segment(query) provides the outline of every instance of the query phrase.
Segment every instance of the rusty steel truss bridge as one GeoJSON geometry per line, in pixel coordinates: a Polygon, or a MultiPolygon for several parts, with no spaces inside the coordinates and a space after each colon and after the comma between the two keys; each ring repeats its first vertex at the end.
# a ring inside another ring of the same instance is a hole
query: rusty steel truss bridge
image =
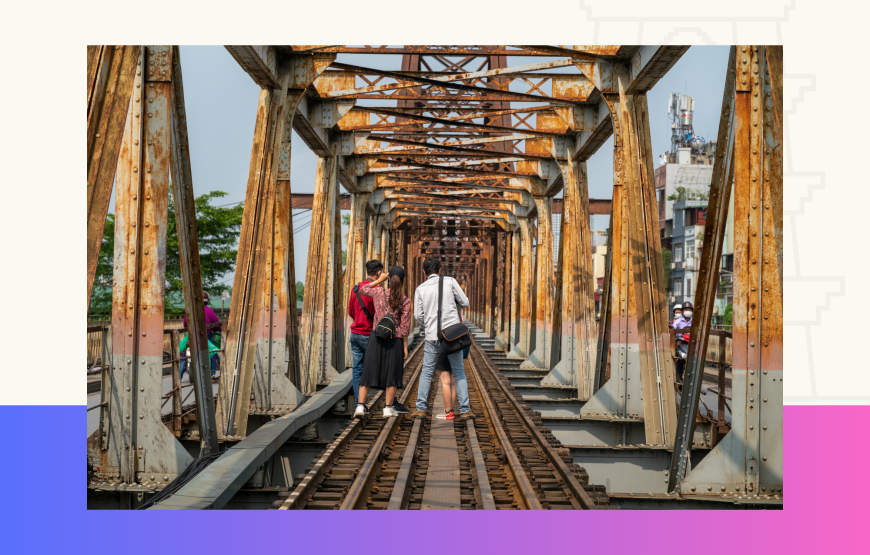
{"type": "MultiPolygon", "coordinates": [[[[681,392],[676,383],[655,191],[647,93],[686,52],[687,46],[226,46],[230,54],[260,87],[260,92],[219,386],[211,387],[180,50],[177,46],[88,46],[88,300],[91,295],[110,197],[115,187],[116,220],[111,323],[103,328],[100,424],[88,438],[88,506],[137,508],[174,483],[182,487],[150,508],[240,508],[248,497],[284,508],[312,506],[335,494],[335,508],[373,508],[383,484],[374,474],[395,455],[399,474],[427,459],[411,448],[386,448],[398,441],[441,442],[440,430],[404,418],[376,429],[353,480],[340,494],[324,485],[336,480],[339,456],[374,424],[350,420],[349,296],[370,258],[406,267],[408,296],[425,278],[421,265],[428,256],[441,259],[445,273],[465,279],[477,344],[473,359],[473,396],[483,414],[464,433],[475,488],[473,508],[495,508],[485,493],[502,481],[481,471],[488,440],[507,450],[506,482],[516,508],[568,507],[637,506],[680,507],[687,502],[714,508],[782,506],[783,242],[782,47],[740,45],[730,48],[688,357],[681,392]],[[161,412],[164,357],[164,292],[169,193],[173,195],[192,360],[190,406],[169,419],[161,412]],[[730,421],[703,418],[699,405],[730,199],[734,206],[733,326],[730,336],[730,421]],[[290,161],[292,130],[318,156],[303,309],[297,314],[290,161]],[[566,495],[546,496],[547,483],[526,479],[513,434],[527,432],[566,495]],[[611,215],[600,321],[596,315],[590,218],[592,214],[611,215]],[[589,199],[586,163],[613,136],[613,200],[589,199]],[[385,70],[342,63],[356,54],[401,55],[401,67],[385,70]],[[346,269],[342,267],[341,203],[351,210],[346,269]],[[558,252],[554,251],[552,214],[561,213],[558,252]],[[497,411],[515,411],[502,432],[497,411]],[[298,434],[315,429],[318,439],[304,442],[298,434]]],[[[415,508],[415,485],[395,479],[392,508],[415,508]]],[[[408,391],[415,379],[416,354],[408,357],[408,391]]]]}

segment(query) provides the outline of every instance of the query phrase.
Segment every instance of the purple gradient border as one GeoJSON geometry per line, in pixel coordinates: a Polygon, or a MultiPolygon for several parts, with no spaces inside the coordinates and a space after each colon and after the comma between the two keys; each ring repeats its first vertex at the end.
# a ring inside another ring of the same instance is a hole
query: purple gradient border
{"type": "Polygon", "coordinates": [[[392,552],[474,555],[493,553],[580,553],[599,548],[608,552],[673,553],[680,549],[680,531],[688,532],[686,549],[704,554],[757,552],[824,553],[857,551],[866,544],[868,484],[870,444],[857,432],[870,417],[870,407],[824,407],[790,406],[785,408],[785,484],[788,494],[784,511],[662,512],[609,511],[600,513],[443,512],[439,513],[326,512],[203,512],[199,513],[86,511],[84,407],[0,406],[0,420],[8,431],[0,461],[0,500],[0,553],[149,553],[250,553],[257,550],[305,554],[392,552]],[[194,538],[201,530],[207,532],[203,541],[194,538]]]}

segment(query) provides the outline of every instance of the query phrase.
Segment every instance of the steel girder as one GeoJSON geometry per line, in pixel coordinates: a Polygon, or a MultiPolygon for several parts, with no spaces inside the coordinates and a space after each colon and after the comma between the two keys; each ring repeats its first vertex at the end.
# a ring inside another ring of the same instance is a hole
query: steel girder
{"type": "MultiPolygon", "coordinates": [[[[726,96],[722,115],[723,121],[733,117],[733,124],[724,126],[733,136],[733,155],[723,148],[721,161],[717,151],[718,182],[722,180],[733,173],[734,201],[734,299],[732,405],[732,429],[686,477],[687,467],[683,460],[689,448],[682,442],[675,445],[673,465],[677,475],[671,483],[683,496],[714,495],[730,498],[756,498],[781,500],[783,496],[782,421],[783,387],[783,157],[781,137],[782,48],[754,45],[732,47],[728,70],[726,96]],[[725,109],[732,101],[734,108],[730,115],[725,109]]],[[[680,425],[697,404],[698,376],[702,366],[698,361],[705,348],[707,333],[701,319],[712,310],[709,295],[704,295],[698,320],[693,320],[687,373],[692,371],[691,399],[680,408],[680,425]]],[[[708,226],[706,238],[721,245],[722,237],[718,230],[723,211],[720,205],[728,196],[720,186],[716,200],[716,226],[708,226]]],[[[702,283],[706,290],[717,281],[715,260],[702,259],[702,283]]]]}
{"type": "MultiPolygon", "coordinates": [[[[166,240],[170,178],[172,174],[178,206],[176,224],[183,227],[179,233],[186,309],[200,318],[190,318],[194,370],[201,385],[204,381],[202,374],[206,364],[202,295],[199,286],[198,254],[190,251],[197,245],[195,222],[190,219],[193,210],[180,70],[173,70],[178,62],[178,50],[170,46],[149,46],[140,50],[132,96],[124,124],[117,169],[115,246],[110,359],[104,370],[100,427],[88,441],[88,457],[97,477],[106,480],[118,480],[127,485],[170,482],[194,460],[161,420],[166,240]]],[[[201,431],[207,450],[216,449],[216,439],[212,428],[214,418],[200,388],[196,388],[203,418],[201,431]]]]}

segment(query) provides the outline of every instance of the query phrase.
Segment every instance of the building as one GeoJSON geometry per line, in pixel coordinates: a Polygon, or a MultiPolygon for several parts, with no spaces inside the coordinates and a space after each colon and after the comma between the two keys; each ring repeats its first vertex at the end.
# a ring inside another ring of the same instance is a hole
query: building
{"type": "Polygon", "coordinates": [[[706,223],[707,200],[680,197],[682,200],[675,201],[673,207],[674,216],[672,228],[673,232],[671,240],[672,252],[671,275],[670,283],[671,287],[671,293],[670,298],[671,304],[693,301],[697,277],[700,267],[700,252],[703,239],[704,227],[706,223]]]}
{"type": "Polygon", "coordinates": [[[607,257],[606,232],[597,232],[593,231],[593,275],[596,286],[593,297],[594,298],[596,314],[600,314],[601,304],[603,293],[603,286],[606,270],[607,257]]]}

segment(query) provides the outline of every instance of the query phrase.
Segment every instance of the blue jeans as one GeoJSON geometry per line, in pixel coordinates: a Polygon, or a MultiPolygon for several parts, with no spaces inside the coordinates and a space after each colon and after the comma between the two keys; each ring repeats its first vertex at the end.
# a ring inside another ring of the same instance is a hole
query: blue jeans
{"type": "MultiPolygon", "coordinates": [[[[430,386],[437,360],[442,351],[439,342],[426,340],[424,346],[424,358],[418,390],[418,397],[416,403],[417,410],[426,411],[430,386]]],[[[460,413],[464,414],[470,412],[469,396],[462,355],[462,350],[448,355],[457,391],[457,395],[460,406],[460,413]]]]}
{"type": "Polygon", "coordinates": [[[363,370],[366,351],[370,336],[366,335],[351,333],[350,338],[350,346],[353,358],[352,375],[352,380],[355,402],[358,402],[359,394],[359,384],[363,370]]]}

